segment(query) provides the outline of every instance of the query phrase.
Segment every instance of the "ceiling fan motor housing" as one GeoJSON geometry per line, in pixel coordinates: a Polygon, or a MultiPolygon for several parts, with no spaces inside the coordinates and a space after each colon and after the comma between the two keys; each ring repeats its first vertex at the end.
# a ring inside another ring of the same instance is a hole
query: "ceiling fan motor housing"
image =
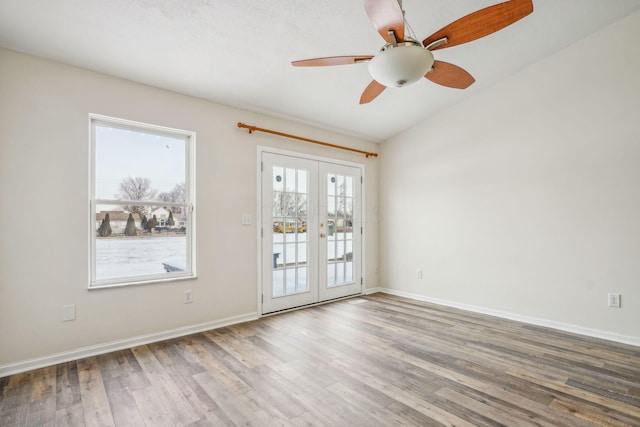
{"type": "Polygon", "coordinates": [[[384,46],[378,54],[369,62],[368,69],[372,77],[381,84],[388,87],[403,87],[414,83],[424,77],[427,72],[432,68],[434,61],[433,54],[418,43],[413,41],[405,41],[396,45],[390,44],[384,46]]]}

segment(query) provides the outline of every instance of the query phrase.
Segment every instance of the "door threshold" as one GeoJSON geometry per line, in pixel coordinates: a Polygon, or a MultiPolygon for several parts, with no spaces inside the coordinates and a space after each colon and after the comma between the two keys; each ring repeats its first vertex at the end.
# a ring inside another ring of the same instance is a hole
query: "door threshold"
{"type": "Polygon", "coordinates": [[[300,306],[279,310],[262,314],[261,317],[265,317],[279,314],[298,310],[307,308],[326,304],[338,301],[350,299],[364,295],[363,291],[359,293],[337,298],[332,299],[319,302],[312,303],[300,306]]]}

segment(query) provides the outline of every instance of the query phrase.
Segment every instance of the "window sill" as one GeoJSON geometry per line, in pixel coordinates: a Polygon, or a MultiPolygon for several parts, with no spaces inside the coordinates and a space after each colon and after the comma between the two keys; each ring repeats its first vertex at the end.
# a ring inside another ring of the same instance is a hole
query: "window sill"
{"type": "Polygon", "coordinates": [[[190,276],[186,276],[174,277],[159,279],[155,279],[136,281],[115,283],[111,284],[91,285],[91,283],[88,287],[88,291],[105,289],[147,285],[183,281],[194,280],[198,278],[197,274],[190,276]]]}

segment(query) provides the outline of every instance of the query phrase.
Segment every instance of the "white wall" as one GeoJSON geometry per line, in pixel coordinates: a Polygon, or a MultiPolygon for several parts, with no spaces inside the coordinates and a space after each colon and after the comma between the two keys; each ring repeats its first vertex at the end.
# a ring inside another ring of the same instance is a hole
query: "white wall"
{"type": "Polygon", "coordinates": [[[0,368],[59,353],[197,324],[220,321],[257,312],[257,234],[255,226],[257,198],[257,146],[262,145],[365,164],[367,230],[365,283],[370,289],[378,286],[375,272],[377,259],[377,159],[258,133],[252,135],[236,127],[237,121],[371,151],[379,149],[376,144],[224,106],[6,50],[0,50],[0,302],[0,368]],[[197,132],[197,248],[198,280],[88,291],[88,210],[89,164],[88,113],[94,113],[197,132]],[[77,320],[63,323],[61,319],[63,304],[77,304],[77,320]],[[182,302],[184,289],[193,289],[194,303],[186,305],[182,302]],[[241,226],[242,213],[253,214],[254,226],[241,226]]]}
{"type": "MultiPolygon", "coordinates": [[[[490,312],[513,314],[630,342],[640,343],[640,42],[640,12],[625,19],[494,86],[383,144],[380,160],[381,250],[381,285],[393,291],[490,312]],[[622,309],[606,307],[608,291],[622,293],[622,309]],[[422,279],[415,278],[418,267],[425,271],[422,279]]],[[[472,64],[461,64],[473,71],[472,64]]]]}

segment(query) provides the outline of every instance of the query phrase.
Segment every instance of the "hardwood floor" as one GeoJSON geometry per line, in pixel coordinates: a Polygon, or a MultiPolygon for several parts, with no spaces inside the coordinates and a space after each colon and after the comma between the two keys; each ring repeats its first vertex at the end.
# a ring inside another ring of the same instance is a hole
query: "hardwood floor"
{"type": "Polygon", "coordinates": [[[0,379],[0,426],[109,426],[197,426],[220,425],[292,426],[311,425],[325,426],[442,425],[471,426],[640,426],[640,348],[598,340],[382,294],[373,295],[268,317],[256,321],[44,368],[0,379]]]}

